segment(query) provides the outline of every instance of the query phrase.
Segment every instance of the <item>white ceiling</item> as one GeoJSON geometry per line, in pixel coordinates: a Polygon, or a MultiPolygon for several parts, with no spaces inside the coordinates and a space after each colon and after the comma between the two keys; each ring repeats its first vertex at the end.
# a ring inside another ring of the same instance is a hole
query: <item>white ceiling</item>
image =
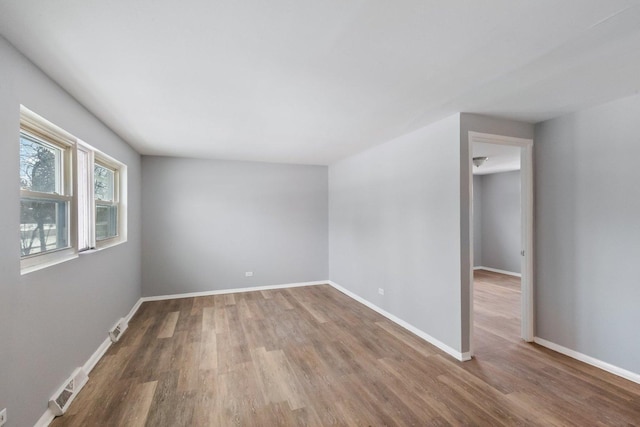
{"type": "Polygon", "coordinates": [[[160,0],[103,1],[89,0],[0,0],[0,32],[86,107],[143,154],[318,164],[326,164],[423,126],[458,111],[484,113],[534,122],[635,93],[640,87],[640,0],[307,0],[184,1],[160,0]]]}
{"type": "Polygon", "coordinates": [[[475,142],[472,146],[472,157],[489,157],[480,167],[473,166],[473,175],[483,175],[502,172],[520,170],[521,166],[520,159],[520,153],[521,149],[518,147],[505,145],[475,142]]]}

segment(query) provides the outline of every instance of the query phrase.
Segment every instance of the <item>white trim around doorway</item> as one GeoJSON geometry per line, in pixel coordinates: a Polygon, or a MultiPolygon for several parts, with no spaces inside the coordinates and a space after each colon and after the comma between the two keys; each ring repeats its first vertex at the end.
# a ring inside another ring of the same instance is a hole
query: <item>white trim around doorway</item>
{"type": "MultiPolygon", "coordinates": [[[[534,342],[534,312],[533,241],[533,212],[534,200],[533,195],[534,191],[533,184],[533,140],[506,136],[489,134],[470,131],[468,135],[468,163],[469,189],[473,189],[473,175],[472,156],[474,143],[488,143],[520,147],[521,151],[521,222],[522,244],[521,288],[522,292],[521,337],[524,341],[534,342]]],[[[473,250],[473,195],[471,194],[469,205],[470,214],[469,219],[469,249],[471,255],[469,261],[469,282],[470,302],[469,307],[470,335],[470,351],[473,356],[474,321],[473,250]]]]}

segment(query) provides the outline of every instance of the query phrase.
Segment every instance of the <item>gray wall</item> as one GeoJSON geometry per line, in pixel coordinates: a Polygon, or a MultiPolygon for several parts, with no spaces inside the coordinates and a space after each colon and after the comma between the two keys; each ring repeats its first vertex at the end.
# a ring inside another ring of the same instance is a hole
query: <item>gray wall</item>
{"type": "Polygon", "coordinates": [[[328,279],[328,207],[327,167],[227,161],[185,159],[144,156],[143,161],[143,292],[145,296],[226,289],[241,287],[293,283],[328,279]],[[253,277],[244,277],[247,271],[255,272],[253,277]]]}
{"type": "Polygon", "coordinates": [[[534,125],[526,123],[475,114],[461,113],[460,147],[460,219],[460,244],[461,252],[460,261],[462,293],[461,297],[462,309],[462,345],[464,353],[470,350],[470,289],[469,285],[471,273],[470,269],[471,261],[470,245],[471,237],[469,224],[472,220],[471,199],[469,185],[470,178],[469,157],[469,140],[468,133],[472,131],[497,135],[530,139],[534,138],[534,125]]]}
{"type": "Polygon", "coordinates": [[[482,185],[483,181],[481,175],[473,175],[473,234],[474,244],[473,263],[474,267],[483,266],[482,245],[482,217],[483,213],[482,206],[482,196],[483,192],[482,185]]]}
{"type": "Polygon", "coordinates": [[[521,273],[521,258],[520,254],[521,248],[521,187],[519,171],[507,172],[490,174],[474,177],[474,186],[477,178],[481,180],[481,204],[480,233],[474,232],[474,239],[476,234],[481,234],[481,248],[482,264],[475,264],[516,273],[521,273]]]}
{"type": "Polygon", "coordinates": [[[637,160],[640,156],[640,96],[634,96],[539,124],[536,128],[535,158],[536,234],[536,335],[542,338],[631,371],[640,373],[640,343],[637,328],[640,323],[640,290],[637,265],[640,255],[640,172],[637,160]]]}
{"type": "Polygon", "coordinates": [[[0,212],[0,408],[8,407],[9,426],[32,426],[46,410],[48,399],[77,366],[81,366],[107,337],[107,331],[119,317],[126,315],[140,296],[140,156],[0,37],[0,137],[3,153],[0,157],[0,198],[4,207],[0,212]],[[19,107],[21,103],[66,130],[126,164],[129,177],[129,234],[127,243],[21,276],[19,242],[19,107]]]}
{"type": "Polygon", "coordinates": [[[460,121],[458,114],[424,128],[340,161],[329,167],[330,276],[331,280],[429,334],[454,349],[460,352],[460,282],[459,209],[460,121]],[[385,295],[379,295],[377,288],[385,288],[385,295]]]}

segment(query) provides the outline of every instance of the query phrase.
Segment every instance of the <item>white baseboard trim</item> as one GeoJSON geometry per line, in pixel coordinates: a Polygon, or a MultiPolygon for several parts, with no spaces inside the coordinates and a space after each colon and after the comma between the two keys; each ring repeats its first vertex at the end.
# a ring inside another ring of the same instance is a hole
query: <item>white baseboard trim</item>
{"type": "Polygon", "coordinates": [[[141,298],[142,302],[167,300],[174,299],[198,297],[202,296],[221,295],[226,294],[248,292],[279,289],[299,287],[310,286],[325,284],[329,284],[329,280],[322,281],[318,281],[294,283],[287,284],[273,285],[240,288],[217,290],[197,292],[186,293],[167,295],[144,297],[141,298]]]}
{"type": "MultiPolygon", "coordinates": [[[[82,367],[82,368],[87,375],[93,370],[99,361],[105,354],[112,344],[112,342],[108,336],[107,337],[98,348],[89,358],[82,367]]],[[[54,413],[48,408],[33,427],[48,427],[55,417],[54,413]]],[[[138,310],[144,299],[140,298],[134,305],[128,314],[125,318],[128,323],[138,310]]]]}
{"type": "Polygon", "coordinates": [[[470,352],[462,353],[445,344],[419,329],[403,320],[388,312],[356,294],[352,292],[332,281],[327,282],[334,288],[371,309],[377,312],[395,323],[411,332],[431,344],[460,361],[466,361],[471,359],[471,355],[470,352]]]}
{"type": "Polygon", "coordinates": [[[513,276],[518,277],[522,277],[521,273],[512,272],[504,270],[497,269],[483,266],[479,266],[472,268],[475,270],[484,270],[497,273],[513,276]]]}
{"type": "Polygon", "coordinates": [[[35,424],[34,427],[48,427],[55,417],[55,416],[51,410],[47,408],[45,412],[41,417],[35,424]]]}
{"type": "Polygon", "coordinates": [[[101,344],[95,352],[94,352],[83,366],[84,371],[88,374],[91,372],[98,362],[103,356],[110,347],[112,343],[108,336],[101,344]]]}
{"type": "Polygon", "coordinates": [[[128,314],[125,318],[126,323],[129,323],[130,321],[136,313],[143,302],[143,298],[139,298],[137,302],[134,305],[128,314]]]}
{"type": "Polygon", "coordinates": [[[534,340],[535,343],[580,361],[598,368],[636,383],[640,384],[640,374],[632,372],[595,358],[546,340],[539,337],[535,337],[534,340]]]}
{"type": "MultiPolygon", "coordinates": [[[[92,371],[98,362],[103,356],[112,344],[111,338],[107,337],[95,352],[91,356],[83,366],[84,371],[88,374],[92,371]]],[[[144,299],[139,298],[125,318],[127,324],[135,314],[141,305],[144,299]]]]}

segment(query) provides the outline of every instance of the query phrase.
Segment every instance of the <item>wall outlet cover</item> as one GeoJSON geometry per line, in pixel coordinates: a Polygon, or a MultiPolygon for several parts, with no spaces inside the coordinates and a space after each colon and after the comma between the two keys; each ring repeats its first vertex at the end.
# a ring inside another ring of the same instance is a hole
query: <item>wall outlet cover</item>
{"type": "Polygon", "coordinates": [[[379,288],[378,291],[378,292],[380,295],[384,295],[384,290],[383,288],[379,288]]]}
{"type": "Polygon", "coordinates": [[[0,413],[0,427],[6,424],[7,420],[7,410],[6,408],[1,410],[0,413]]]}
{"type": "Polygon", "coordinates": [[[245,277],[251,277],[253,276],[253,272],[245,272],[245,277]]]}

